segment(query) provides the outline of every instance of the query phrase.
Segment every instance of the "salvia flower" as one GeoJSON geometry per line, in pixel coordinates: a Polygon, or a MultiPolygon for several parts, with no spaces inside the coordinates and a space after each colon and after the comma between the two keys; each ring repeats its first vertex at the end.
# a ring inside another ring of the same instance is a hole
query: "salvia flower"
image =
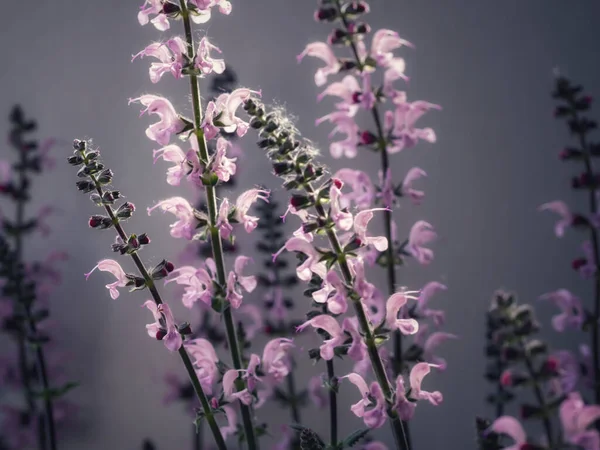
{"type": "Polygon", "coordinates": [[[429,326],[426,324],[420,327],[419,332],[415,337],[415,343],[421,347],[423,351],[421,358],[426,362],[431,363],[436,365],[440,371],[444,371],[448,367],[445,359],[434,354],[433,351],[440,345],[448,340],[457,339],[459,338],[455,334],[444,332],[434,332],[428,335],[429,326]]]}
{"type": "Polygon", "coordinates": [[[181,37],[176,37],[163,43],[153,43],[132,57],[132,61],[138,57],[142,58],[148,56],[157,58],[160,62],[153,62],[150,67],[149,72],[151,83],[158,83],[164,74],[169,72],[177,79],[182,78],[182,71],[185,61],[185,57],[187,49],[187,44],[181,37]]]}
{"type": "Polygon", "coordinates": [[[260,92],[255,91],[245,88],[240,88],[228,93],[220,94],[215,101],[209,102],[206,108],[204,119],[201,126],[203,128],[206,139],[212,139],[217,136],[221,128],[227,133],[231,133],[236,132],[239,137],[244,136],[249,128],[249,124],[235,115],[238,108],[254,94],[260,95],[260,92]]]}
{"type": "Polygon", "coordinates": [[[438,366],[424,362],[419,362],[411,370],[409,377],[410,387],[410,391],[409,398],[406,397],[403,376],[399,375],[396,380],[396,401],[394,407],[398,412],[400,416],[403,420],[409,420],[413,416],[416,405],[416,401],[421,400],[425,400],[434,405],[439,405],[443,400],[442,394],[438,391],[430,392],[422,390],[421,386],[423,379],[430,371],[432,367],[438,366]]]}
{"type": "Polygon", "coordinates": [[[149,216],[154,209],[158,208],[165,212],[169,212],[173,214],[177,217],[178,221],[170,226],[171,230],[170,233],[173,238],[183,238],[189,240],[191,240],[194,234],[196,221],[194,213],[194,209],[185,198],[179,197],[171,197],[171,198],[161,201],[151,208],[146,208],[149,216]]]}
{"type": "Polygon", "coordinates": [[[294,347],[293,340],[285,338],[276,338],[267,343],[263,351],[262,364],[262,368],[265,373],[273,378],[276,382],[280,382],[286,377],[287,377],[292,369],[292,361],[290,353],[294,347]]]}
{"type": "Polygon", "coordinates": [[[539,297],[543,300],[548,300],[555,304],[561,311],[561,313],[553,317],[552,322],[554,329],[559,332],[563,332],[568,328],[581,329],[585,318],[581,300],[566,289],[560,289],[556,291],[547,293],[539,297]]]}
{"type": "Polygon", "coordinates": [[[210,56],[211,49],[221,54],[221,49],[210,43],[206,37],[203,37],[200,41],[194,65],[196,68],[200,70],[203,75],[207,75],[213,72],[219,74],[223,73],[225,69],[225,64],[223,59],[215,59],[210,56]]]}
{"type": "Polygon", "coordinates": [[[342,330],[350,334],[352,341],[348,350],[348,355],[353,361],[358,362],[363,361],[367,356],[367,347],[359,331],[357,320],[355,317],[346,317],[342,324],[342,330]]]}
{"type": "Polygon", "coordinates": [[[147,112],[151,114],[155,114],[159,116],[160,121],[149,126],[146,130],[147,137],[161,145],[168,145],[172,135],[180,133],[185,127],[185,122],[179,117],[170,101],[164,98],[155,95],[147,94],[134,99],[130,99],[128,103],[139,102],[147,108],[142,111],[142,115],[147,112]]]}
{"type": "Polygon", "coordinates": [[[336,126],[329,135],[330,138],[339,133],[345,134],[346,138],[341,141],[333,142],[330,145],[330,152],[333,158],[337,159],[342,157],[353,158],[357,156],[357,147],[359,143],[359,128],[353,117],[349,116],[345,111],[336,111],[316,120],[316,126],[327,120],[336,126]]]}
{"type": "Polygon", "coordinates": [[[414,167],[409,170],[404,179],[401,186],[401,194],[410,198],[414,205],[420,205],[425,194],[423,191],[414,189],[412,186],[413,182],[420,178],[427,176],[426,172],[420,168],[414,167]]]}
{"type": "Polygon", "coordinates": [[[106,287],[109,291],[112,299],[117,299],[119,295],[118,287],[124,287],[128,284],[129,280],[126,274],[121,267],[117,261],[106,259],[101,261],[89,272],[85,274],[87,280],[96,269],[101,271],[105,271],[110,273],[115,276],[117,280],[114,282],[106,285],[106,287]]]}
{"type": "Polygon", "coordinates": [[[337,171],[333,176],[333,178],[341,180],[344,184],[344,186],[349,186],[352,191],[347,193],[342,193],[339,199],[340,205],[343,208],[347,208],[354,204],[358,210],[368,209],[373,203],[375,196],[375,189],[368,174],[362,171],[345,168],[337,171]]]}
{"type": "Polygon", "coordinates": [[[297,56],[297,61],[301,62],[304,57],[307,56],[315,57],[325,62],[326,66],[318,69],[314,76],[316,86],[321,86],[325,84],[328,76],[338,73],[341,68],[341,64],[331,48],[325,42],[314,42],[307,45],[303,52],[297,56]]]}
{"type": "Polygon", "coordinates": [[[383,208],[375,208],[373,209],[360,211],[354,218],[354,230],[358,238],[363,245],[372,245],[380,252],[387,250],[388,245],[387,238],[383,236],[367,236],[367,228],[369,223],[373,217],[373,212],[376,211],[386,210],[383,208]]]}
{"type": "Polygon", "coordinates": [[[541,205],[538,209],[541,211],[550,211],[555,213],[560,216],[560,218],[555,225],[555,233],[557,237],[561,237],[564,235],[566,228],[572,225],[574,217],[568,206],[565,202],[561,201],[553,201],[541,205]]]}
{"type": "Polygon", "coordinates": [[[202,267],[197,269],[191,266],[182,266],[170,273],[168,278],[164,283],[176,282],[176,284],[186,286],[182,298],[182,302],[185,307],[191,309],[195,302],[199,300],[210,307],[213,294],[213,279],[207,270],[202,267]]]}
{"type": "Polygon", "coordinates": [[[519,421],[513,417],[509,416],[501,416],[494,421],[489,430],[499,434],[508,436],[514,440],[514,444],[505,448],[505,450],[523,450],[527,444],[527,436],[523,427],[519,421]]]}
{"type": "Polygon", "coordinates": [[[227,294],[226,299],[231,304],[232,308],[236,309],[240,308],[243,297],[239,288],[241,288],[250,294],[257,287],[257,281],[255,276],[243,276],[242,272],[244,268],[251,260],[251,258],[243,256],[238,256],[235,261],[234,266],[234,270],[229,273],[227,283],[227,294]]]}
{"type": "Polygon", "coordinates": [[[345,342],[345,335],[342,329],[336,319],[326,314],[322,314],[309,320],[297,327],[297,331],[303,331],[306,327],[311,326],[317,329],[321,329],[325,331],[331,336],[330,339],[324,340],[323,344],[320,347],[320,354],[323,359],[330,360],[334,357],[334,349],[345,342]]]}
{"type": "Polygon", "coordinates": [[[577,446],[580,446],[586,450],[597,450],[600,446],[600,436],[597,430],[593,429],[587,429],[593,425],[596,420],[600,419],[600,405],[585,405],[579,392],[573,392],[568,395],[567,399],[563,401],[560,407],[559,414],[565,438],[567,442],[577,446]]]}
{"type": "Polygon", "coordinates": [[[436,326],[441,326],[445,321],[445,314],[443,310],[435,310],[428,308],[428,304],[431,297],[437,293],[442,292],[447,290],[447,286],[441,283],[433,281],[426,284],[420,291],[416,305],[415,312],[419,317],[431,318],[436,326]]]}
{"type": "Polygon", "coordinates": [[[415,292],[409,292],[402,290],[394,294],[389,297],[386,304],[386,323],[388,327],[393,330],[398,329],[404,334],[408,335],[417,333],[419,329],[419,323],[414,319],[404,319],[398,318],[399,311],[407,302],[409,298],[415,299],[417,298],[410,295],[415,292]]]}
{"type": "Polygon", "coordinates": [[[155,318],[155,323],[146,325],[147,331],[150,337],[163,341],[167,349],[171,351],[178,351],[182,344],[182,337],[175,324],[175,321],[169,306],[166,304],[161,304],[157,305],[153,300],[148,300],[141,306],[148,308],[155,318]]]}
{"type": "Polygon", "coordinates": [[[408,242],[406,249],[419,263],[425,265],[430,263],[433,259],[433,251],[423,246],[434,240],[437,236],[432,225],[425,221],[421,220],[416,222],[410,230],[408,242]]]}
{"type": "Polygon", "coordinates": [[[153,151],[154,162],[161,158],[165,161],[176,164],[167,170],[167,183],[174,186],[178,186],[183,178],[187,176],[189,180],[200,185],[200,175],[201,169],[197,154],[194,149],[190,149],[187,154],[177,145],[171,144],[153,151]]]}
{"type": "Polygon", "coordinates": [[[163,0],[145,0],[138,15],[138,22],[143,26],[150,22],[160,31],[165,31],[170,28],[170,25],[167,16],[163,12],[163,0]],[[155,16],[151,20],[150,18],[151,14],[155,16]]]}
{"type": "Polygon", "coordinates": [[[194,23],[201,24],[208,22],[211,17],[211,9],[214,7],[218,7],[220,14],[229,15],[232,10],[232,6],[229,0],[190,0],[189,4],[195,6],[195,8],[190,10],[191,12],[191,18],[194,23]]]}
{"type": "Polygon", "coordinates": [[[212,344],[207,339],[201,338],[197,338],[185,342],[185,347],[193,359],[193,362],[196,373],[203,388],[209,396],[213,391],[213,386],[219,375],[219,370],[217,364],[219,360],[212,344]]]}
{"type": "Polygon", "coordinates": [[[351,373],[344,377],[358,388],[362,397],[359,401],[351,406],[351,410],[357,417],[362,418],[366,426],[370,428],[378,428],[384,425],[387,419],[385,408],[385,399],[381,388],[377,382],[372,382],[370,387],[361,376],[355,373],[351,373]]]}
{"type": "Polygon", "coordinates": [[[258,355],[252,354],[249,361],[247,370],[239,370],[231,369],[226,372],[223,377],[223,389],[225,397],[228,400],[236,399],[247,405],[252,404],[253,398],[251,391],[253,391],[256,385],[257,381],[260,381],[256,374],[256,370],[260,364],[260,359],[258,355]],[[240,391],[235,392],[235,380],[239,377],[240,373],[246,381],[247,388],[240,391]]]}
{"type": "Polygon", "coordinates": [[[236,201],[235,208],[235,213],[234,215],[236,220],[244,225],[245,230],[249,233],[253,231],[257,226],[259,218],[257,217],[248,215],[248,211],[253,204],[259,199],[268,203],[269,194],[269,190],[251,189],[241,194],[236,201]]]}
{"type": "Polygon", "coordinates": [[[303,254],[307,257],[305,261],[295,269],[298,277],[298,278],[304,281],[309,281],[312,277],[313,273],[318,275],[322,278],[326,277],[327,270],[325,264],[319,261],[321,256],[311,243],[301,237],[292,237],[287,241],[283,248],[273,255],[274,259],[284,250],[304,253],[303,254]]]}
{"type": "Polygon", "coordinates": [[[419,140],[424,140],[431,143],[436,143],[436,135],[432,128],[426,128],[420,129],[415,127],[416,121],[426,112],[431,109],[441,110],[441,106],[423,101],[416,101],[411,103],[407,102],[398,104],[394,111],[386,111],[384,119],[386,132],[390,134],[392,139],[391,144],[387,146],[387,151],[391,154],[395,153],[407,148],[411,148],[415,146],[419,140]]]}
{"type": "Polygon", "coordinates": [[[236,166],[235,162],[238,158],[227,158],[226,154],[227,148],[231,146],[231,143],[227,140],[221,137],[218,137],[216,145],[216,152],[212,159],[211,166],[212,171],[217,175],[218,179],[224,182],[228,182],[231,176],[235,175],[236,171],[236,166]]]}

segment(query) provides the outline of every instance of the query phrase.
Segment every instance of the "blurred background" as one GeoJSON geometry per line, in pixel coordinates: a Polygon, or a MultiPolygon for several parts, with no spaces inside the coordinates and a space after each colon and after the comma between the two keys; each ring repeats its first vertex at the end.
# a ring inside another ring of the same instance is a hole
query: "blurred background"
{"type": "MultiPolygon", "coordinates": [[[[484,316],[495,288],[517,290],[521,301],[533,301],[546,292],[566,287],[585,299],[591,294],[591,284],[581,281],[569,262],[580,254],[578,235],[571,233],[559,241],[553,235],[554,218],[535,211],[541,203],[559,198],[584,209],[585,196],[573,194],[568,185],[574,168],[560,162],[557,154],[570,140],[565,126],[553,118],[553,68],[583,84],[590,95],[600,96],[600,63],[598,48],[599,2],[592,0],[560,1],[372,0],[368,21],[373,29],[391,28],[417,47],[399,52],[407,62],[409,100],[426,100],[444,106],[442,112],[430,112],[420,123],[437,131],[438,143],[424,144],[392,156],[392,169],[402,174],[415,165],[426,170],[424,205],[412,208],[406,201],[397,216],[401,236],[420,218],[433,223],[440,235],[433,264],[424,267],[411,260],[400,272],[399,282],[414,290],[433,280],[445,283],[450,289],[433,300],[448,314],[445,330],[461,336],[441,349],[449,368],[428,378],[426,388],[444,393],[444,403],[438,407],[420,404],[411,426],[415,449],[474,449],[474,416],[492,413],[483,400],[490,389],[483,377],[484,316]]],[[[55,137],[65,142],[54,149],[58,167],[37,180],[35,205],[59,202],[62,211],[48,221],[55,230],[49,239],[26,242],[27,257],[39,258],[56,248],[70,252],[63,283],[52,302],[52,314],[60,332],[57,339],[71,354],[69,373],[82,384],[69,396],[82,406],[77,416],[81,426],[62,439],[61,450],[136,450],[145,436],[154,439],[159,449],[191,448],[191,420],[180,405],[163,407],[161,401],[166,389],[160,378],[171,369],[184,376],[178,359],[146,335],[144,326],[151,318],[140,307],[146,294],[125,294],[113,302],[104,288],[110,276],[99,273],[86,282],[84,275],[102,258],[112,257],[113,232],[99,233],[87,228],[87,217],[95,211],[88,198],[75,190],[75,170],[62,161],[71,153],[70,140],[91,137],[115,175],[114,183],[139,210],[125,227],[130,232],[147,232],[154,242],[141,256],[149,264],[177,255],[184,243],[169,237],[170,216],[144,214],[145,208],[166,197],[193,192],[184,185],[179,190],[165,183],[166,163],[152,164],[152,149],[158,147],[144,136],[150,119],[139,118],[140,106],[127,104],[129,98],[152,92],[168,97],[183,115],[190,113],[188,84],[166,76],[155,86],[148,79],[148,60],[130,62],[132,56],[152,41],[180,33],[178,21],[163,35],[151,26],[139,27],[136,16],[141,0],[109,0],[90,2],[62,0],[30,2],[3,2],[0,32],[4,56],[0,71],[0,110],[6,117],[15,102],[40,123],[39,137],[55,137]]],[[[314,121],[332,110],[332,101],[317,102],[313,75],[320,62],[308,59],[298,66],[295,58],[309,41],[324,40],[331,28],[312,20],[316,2],[284,0],[235,1],[229,18],[216,13],[204,31],[221,50],[226,61],[236,72],[241,85],[262,90],[264,101],[285,106],[296,118],[300,131],[323,149],[323,160],[333,171],[349,165],[376,174],[379,162],[371,153],[352,160],[331,160],[328,149],[329,126],[314,127],[314,121]]],[[[286,198],[250,133],[238,143],[244,149],[235,193],[259,183],[267,184],[282,203],[286,198]]],[[[325,413],[311,411],[306,424],[327,435],[325,413]]],[[[363,425],[349,410],[341,412],[341,429],[348,432],[363,425]]],[[[262,420],[287,423],[275,405],[260,413],[262,420]]],[[[253,237],[238,235],[243,254],[253,255],[253,237]]],[[[343,399],[359,401],[354,386],[342,386],[343,399]]],[[[554,346],[569,347],[555,332],[544,330],[554,346]]],[[[323,369],[301,359],[305,365],[304,380],[323,369]]],[[[375,433],[382,441],[392,443],[386,426],[375,433]]],[[[552,308],[540,308],[540,321],[547,324],[552,308]]],[[[8,121],[0,121],[0,134],[7,134],[8,121]]],[[[126,271],[133,268],[130,261],[120,260],[126,271]]],[[[383,275],[370,280],[383,286],[383,275]]],[[[179,317],[184,320],[183,307],[175,307],[179,317]]],[[[298,225],[291,219],[290,230],[298,225]]]]}

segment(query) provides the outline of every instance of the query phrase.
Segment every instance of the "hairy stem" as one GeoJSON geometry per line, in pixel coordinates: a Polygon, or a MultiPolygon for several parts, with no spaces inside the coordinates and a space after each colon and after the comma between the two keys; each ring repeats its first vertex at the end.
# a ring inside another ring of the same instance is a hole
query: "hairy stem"
{"type": "MultiPolygon", "coordinates": [[[[189,377],[197,397],[201,404],[206,419],[214,437],[217,447],[221,450],[227,450],[225,442],[215,418],[211,407],[201,385],[192,363],[184,345],[182,345],[178,351],[189,377]]],[[[159,305],[163,303],[162,299],[151,276],[137,253],[131,253],[130,255],[140,274],[143,277],[155,303],[159,305]]],[[[120,238],[127,243],[128,237],[110,205],[104,205],[105,210],[111,219],[120,238]]],[[[102,186],[94,175],[90,175],[90,179],[95,183],[97,193],[102,197],[104,193],[102,186]]],[[[86,164],[90,163],[82,152],[86,164]]]]}
{"type": "MultiPolygon", "coordinates": [[[[217,271],[217,278],[220,285],[224,287],[227,283],[223,248],[219,229],[217,227],[217,203],[215,187],[207,185],[205,189],[210,223],[211,246],[217,271]]],[[[204,133],[201,127],[202,113],[197,75],[190,74],[190,82],[194,120],[194,133],[198,143],[199,153],[199,159],[206,164],[209,160],[209,154],[204,133]]],[[[240,350],[232,312],[229,307],[222,314],[226,330],[226,334],[234,368],[238,370],[243,370],[242,354],[240,350]]],[[[249,450],[257,450],[259,445],[256,437],[251,408],[240,402],[240,406],[244,430],[249,450]]],[[[180,0],[180,7],[185,30],[186,41],[188,46],[188,56],[192,62],[194,58],[194,41],[191,28],[190,13],[184,0],[180,0]]],[[[239,391],[245,389],[245,383],[239,377],[236,381],[236,387],[239,391]]]]}

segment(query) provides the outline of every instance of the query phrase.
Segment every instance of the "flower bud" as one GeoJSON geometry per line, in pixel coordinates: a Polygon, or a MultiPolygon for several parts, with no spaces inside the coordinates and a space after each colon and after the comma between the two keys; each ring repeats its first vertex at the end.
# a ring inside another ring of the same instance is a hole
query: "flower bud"
{"type": "Polygon", "coordinates": [[[342,6],[342,13],[347,16],[357,16],[363,14],[369,13],[370,9],[369,4],[364,1],[353,1],[342,6]]]}
{"type": "Polygon", "coordinates": [[[314,200],[305,195],[297,194],[293,194],[290,200],[290,203],[296,210],[305,209],[310,207],[314,204],[314,200]]]}
{"type": "Polygon", "coordinates": [[[151,278],[154,280],[159,280],[165,278],[170,273],[174,270],[174,265],[170,262],[166,260],[162,260],[158,265],[151,270],[151,278]]]}
{"type": "Polygon", "coordinates": [[[108,217],[100,215],[94,215],[92,216],[91,216],[88,223],[91,228],[95,228],[106,229],[111,227],[114,225],[112,220],[108,217]]]}
{"type": "Polygon", "coordinates": [[[175,15],[179,13],[181,11],[178,5],[169,2],[165,2],[163,5],[162,12],[167,15],[175,15]]]}
{"type": "Polygon", "coordinates": [[[99,172],[104,169],[104,165],[96,161],[92,161],[86,165],[80,168],[81,169],[77,172],[77,176],[81,178],[84,178],[99,172]]]}
{"type": "Polygon", "coordinates": [[[82,155],[78,153],[75,153],[75,154],[71,156],[67,159],[68,163],[74,166],[78,166],[84,163],[84,159],[82,155]]]}
{"type": "Polygon", "coordinates": [[[83,180],[85,181],[80,181],[76,182],[77,189],[85,193],[88,193],[92,191],[96,188],[95,183],[92,182],[87,180],[83,180]]]}
{"type": "Polygon", "coordinates": [[[274,173],[279,176],[288,174],[294,170],[294,167],[292,163],[285,161],[281,162],[277,162],[273,163],[273,165],[274,173]]]}
{"type": "Polygon", "coordinates": [[[348,32],[344,30],[340,29],[335,29],[328,35],[327,40],[328,44],[333,45],[337,45],[343,43],[349,36],[348,32]]]}
{"type": "Polygon", "coordinates": [[[138,242],[139,240],[140,245],[146,245],[150,243],[151,242],[150,239],[146,233],[140,234],[142,235],[137,236],[138,242]]]}
{"type": "Polygon", "coordinates": [[[131,217],[133,212],[135,211],[135,205],[130,202],[126,202],[120,206],[117,210],[116,212],[116,216],[121,219],[127,219],[131,217]]]}
{"type": "Polygon", "coordinates": [[[331,22],[338,18],[338,10],[334,7],[325,6],[320,8],[315,12],[314,17],[315,21],[319,21],[324,22],[322,21],[331,22]]]}
{"type": "Polygon", "coordinates": [[[84,140],[75,139],[73,142],[73,148],[77,151],[81,152],[85,151],[87,146],[87,142],[84,140]]]}
{"type": "Polygon", "coordinates": [[[157,332],[155,337],[156,337],[157,340],[162,340],[167,334],[167,330],[160,328],[157,332]]]}
{"type": "Polygon", "coordinates": [[[113,173],[110,169],[106,169],[102,171],[98,177],[97,181],[102,185],[103,185],[107,184],[111,182],[113,177],[113,173]]]}
{"type": "Polygon", "coordinates": [[[364,145],[371,145],[377,142],[378,139],[376,135],[375,135],[366,129],[365,131],[361,132],[359,138],[360,143],[364,145]]]}
{"type": "Polygon", "coordinates": [[[578,270],[582,267],[585,266],[588,262],[586,258],[580,257],[582,258],[578,258],[572,261],[571,265],[574,270],[578,270]]]}

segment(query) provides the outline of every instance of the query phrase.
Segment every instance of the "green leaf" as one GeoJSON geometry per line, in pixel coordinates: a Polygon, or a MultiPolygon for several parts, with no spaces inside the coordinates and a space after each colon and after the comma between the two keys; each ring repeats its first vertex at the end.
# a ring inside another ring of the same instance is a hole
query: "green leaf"
{"type": "Polygon", "coordinates": [[[343,442],[342,444],[342,448],[348,447],[352,447],[357,444],[360,440],[364,439],[371,430],[367,428],[368,429],[361,429],[357,430],[349,435],[343,442]]]}
{"type": "Polygon", "coordinates": [[[61,397],[71,390],[79,386],[79,382],[68,382],[61,387],[55,388],[50,388],[36,393],[33,395],[46,399],[53,399],[61,397]]]}

